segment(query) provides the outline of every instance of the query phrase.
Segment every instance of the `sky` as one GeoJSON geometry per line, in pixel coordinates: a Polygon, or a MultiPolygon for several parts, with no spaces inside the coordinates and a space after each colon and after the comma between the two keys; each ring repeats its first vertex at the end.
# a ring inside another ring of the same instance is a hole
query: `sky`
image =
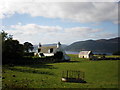
{"type": "Polygon", "coordinates": [[[106,39],[113,38],[118,36],[118,27],[119,23],[118,18],[118,3],[116,2],[42,2],[35,0],[18,0],[20,1],[14,0],[3,0],[0,6],[0,30],[4,30],[5,31],[9,34],[13,35],[13,38],[19,40],[21,44],[22,43],[26,42],[30,42],[35,45],[39,43],[44,44],[50,44],[60,42],[63,44],[70,44],[77,41],[81,41],[93,39],[93,40],[100,39],[106,39]]]}

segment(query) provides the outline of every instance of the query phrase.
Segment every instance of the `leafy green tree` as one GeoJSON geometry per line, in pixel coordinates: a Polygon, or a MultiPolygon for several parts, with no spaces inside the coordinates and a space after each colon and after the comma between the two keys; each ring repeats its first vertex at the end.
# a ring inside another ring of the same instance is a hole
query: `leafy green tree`
{"type": "Polygon", "coordinates": [[[0,32],[1,40],[2,52],[3,54],[5,47],[5,40],[9,39],[8,38],[8,33],[6,33],[6,32],[2,30],[2,32],[0,32]]]}
{"type": "Polygon", "coordinates": [[[27,52],[32,51],[34,48],[32,44],[28,42],[25,42],[24,45],[24,51],[27,52]]]}
{"type": "Polygon", "coordinates": [[[2,30],[2,32],[0,33],[2,37],[2,42],[4,42],[7,38],[8,40],[8,33],[6,33],[6,32],[2,30]]]}
{"type": "Polygon", "coordinates": [[[3,54],[5,57],[14,58],[19,58],[23,56],[24,48],[23,50],[23,45],[18,43],[20,42],[19,41],[10,39],[8,39],[5,41],[4,48],[5,46],[3,54]]]}
{"type": "Polygon", "coordinates": [[[3,59],[2,57],[3,61],[3,65],[4,63],[8,64],[6,63],[11,63],[12,61],[16,62],[14,61],[17,60],[23,56],[24,52],[24,48],[22,44],[20,44],[18,40],[13,40],[13,39],[12,35],[7,35],[9,34],[4,31],[3,31],[1,32],[0,33],[1,38],[2,40],[2,55],[3,59]]]}

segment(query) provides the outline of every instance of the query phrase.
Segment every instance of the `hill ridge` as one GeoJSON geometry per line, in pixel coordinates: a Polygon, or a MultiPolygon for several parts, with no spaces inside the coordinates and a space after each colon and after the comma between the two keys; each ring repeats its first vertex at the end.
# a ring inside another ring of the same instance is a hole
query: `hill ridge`
{"type": "Polygon", "coordinates": [[[71,44],[64,49],[67,51],[77,51],[78,52],[84,50],[90,50],[94,52],[105,52],[112,53],[118,51],[118,46],[120,46],[118,42],[119,42],[120,38],[120,37],[117,37],[109,39],[104,39],[92,40],[78,41],[71,44]]]}

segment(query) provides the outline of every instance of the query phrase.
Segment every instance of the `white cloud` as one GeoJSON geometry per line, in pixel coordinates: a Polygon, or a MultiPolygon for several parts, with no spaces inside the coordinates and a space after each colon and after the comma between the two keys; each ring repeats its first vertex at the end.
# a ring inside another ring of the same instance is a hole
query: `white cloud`
{"type": "Polygon", "coordinates": [[[0,6],[0,18],[4,18],[9,17],[15,13],[24,14],[26,13],[31,15],[32,17],[41,16],[49,18],[57,18],[66,19],[74,21],[86,23],[87,22],[99,22],[106,21],[117,22],[118,18],[118,7],[117,3],[109,2],[91,2],[56,2],[58,3],[50,2],[46,2],[28,1],[28,0],[26,1],[22,0],[18,1],[4,0],[2,4],[0,6]]]}
{"type": "Polygon", "coordinates": [[[62,28],[58,26],[44,26],[35,24],[31,24],[21,25],[21,23],[16,24],[18,25],[11,25],[10,28],[12,29],[7,31],[9,32],[13,32],[11,33],[18,34],[16,33],[20,34],[19,33],[26,35],[30,35],[40,33],[45,33],[49,32],[49,33],[53,32],[57,32],[61,30],[62,28]]]}
{"type": "Polygon", "coordinates": [[[49,36],[46,36],[51,33],[56,33],[61,32],[62,28],[63,27],[55,26],[45,26],[34,24],[29,24],[23,25],[20,23],[16,24],[18,25],[11,25],[9,28],[9,30],[6,30],[7,33],[12,34],[14,39],[17,39],[22,43],[26,41],[33,41],[31,42],[36,43],[40,41],[38,40],[46,39],[45,42],[48,41],[49,37],[48,39],[49,36]]]}
{"type": "Polygon", "coordinates": [[[22,43],[24,43],[26,41],[32,42],[34,44],[38,44],[39,42],[44,43],[57,43],[59,41],[66,44],[69,44],[75,41],[77,41],[91,39],[108,38],[114,36],[116,36],[110,33],[106,34],[102,32],[104,31],[100,29],[96,29],[88,27],[79,27],[65,28],[58,26],[45,26],[34,24],[29,24],[23,25],[20,23],[16,24],[18,25],[11,25],[8,31],[7,29],[6,32],[13,35],[13,38],[18,40],[22,43]]]}
{"type": "Polygon", "coordinates": [[[112,33],[106,32],[108,33],[100,33],[96,36],[93,36],[97,38],[95,39],[99,39],[100,37],[100,40],[103,36],[105,38],[118,37],[118,33],[112,33]]]}
{"type": "Polygon", "coordinates": [[[89,27],[74,27],[72,28],[66,28],[65,31],[68,32],[72,32],[85,33],[93,33],[101,31],[101,29],[93,29],[89,27]]]}

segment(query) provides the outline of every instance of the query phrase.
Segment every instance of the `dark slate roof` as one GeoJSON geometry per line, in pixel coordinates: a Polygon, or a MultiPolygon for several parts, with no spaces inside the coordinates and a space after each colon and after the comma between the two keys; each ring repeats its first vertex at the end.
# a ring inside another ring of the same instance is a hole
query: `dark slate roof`
{"type": "Polygon", "coordinates": [[[40,48],[42,53],[48,53],[48,50],[52,48],[53,48],[53,50],[54,52],[57,48],[57,46],[43,46],[41,47],[40,48]]]}

